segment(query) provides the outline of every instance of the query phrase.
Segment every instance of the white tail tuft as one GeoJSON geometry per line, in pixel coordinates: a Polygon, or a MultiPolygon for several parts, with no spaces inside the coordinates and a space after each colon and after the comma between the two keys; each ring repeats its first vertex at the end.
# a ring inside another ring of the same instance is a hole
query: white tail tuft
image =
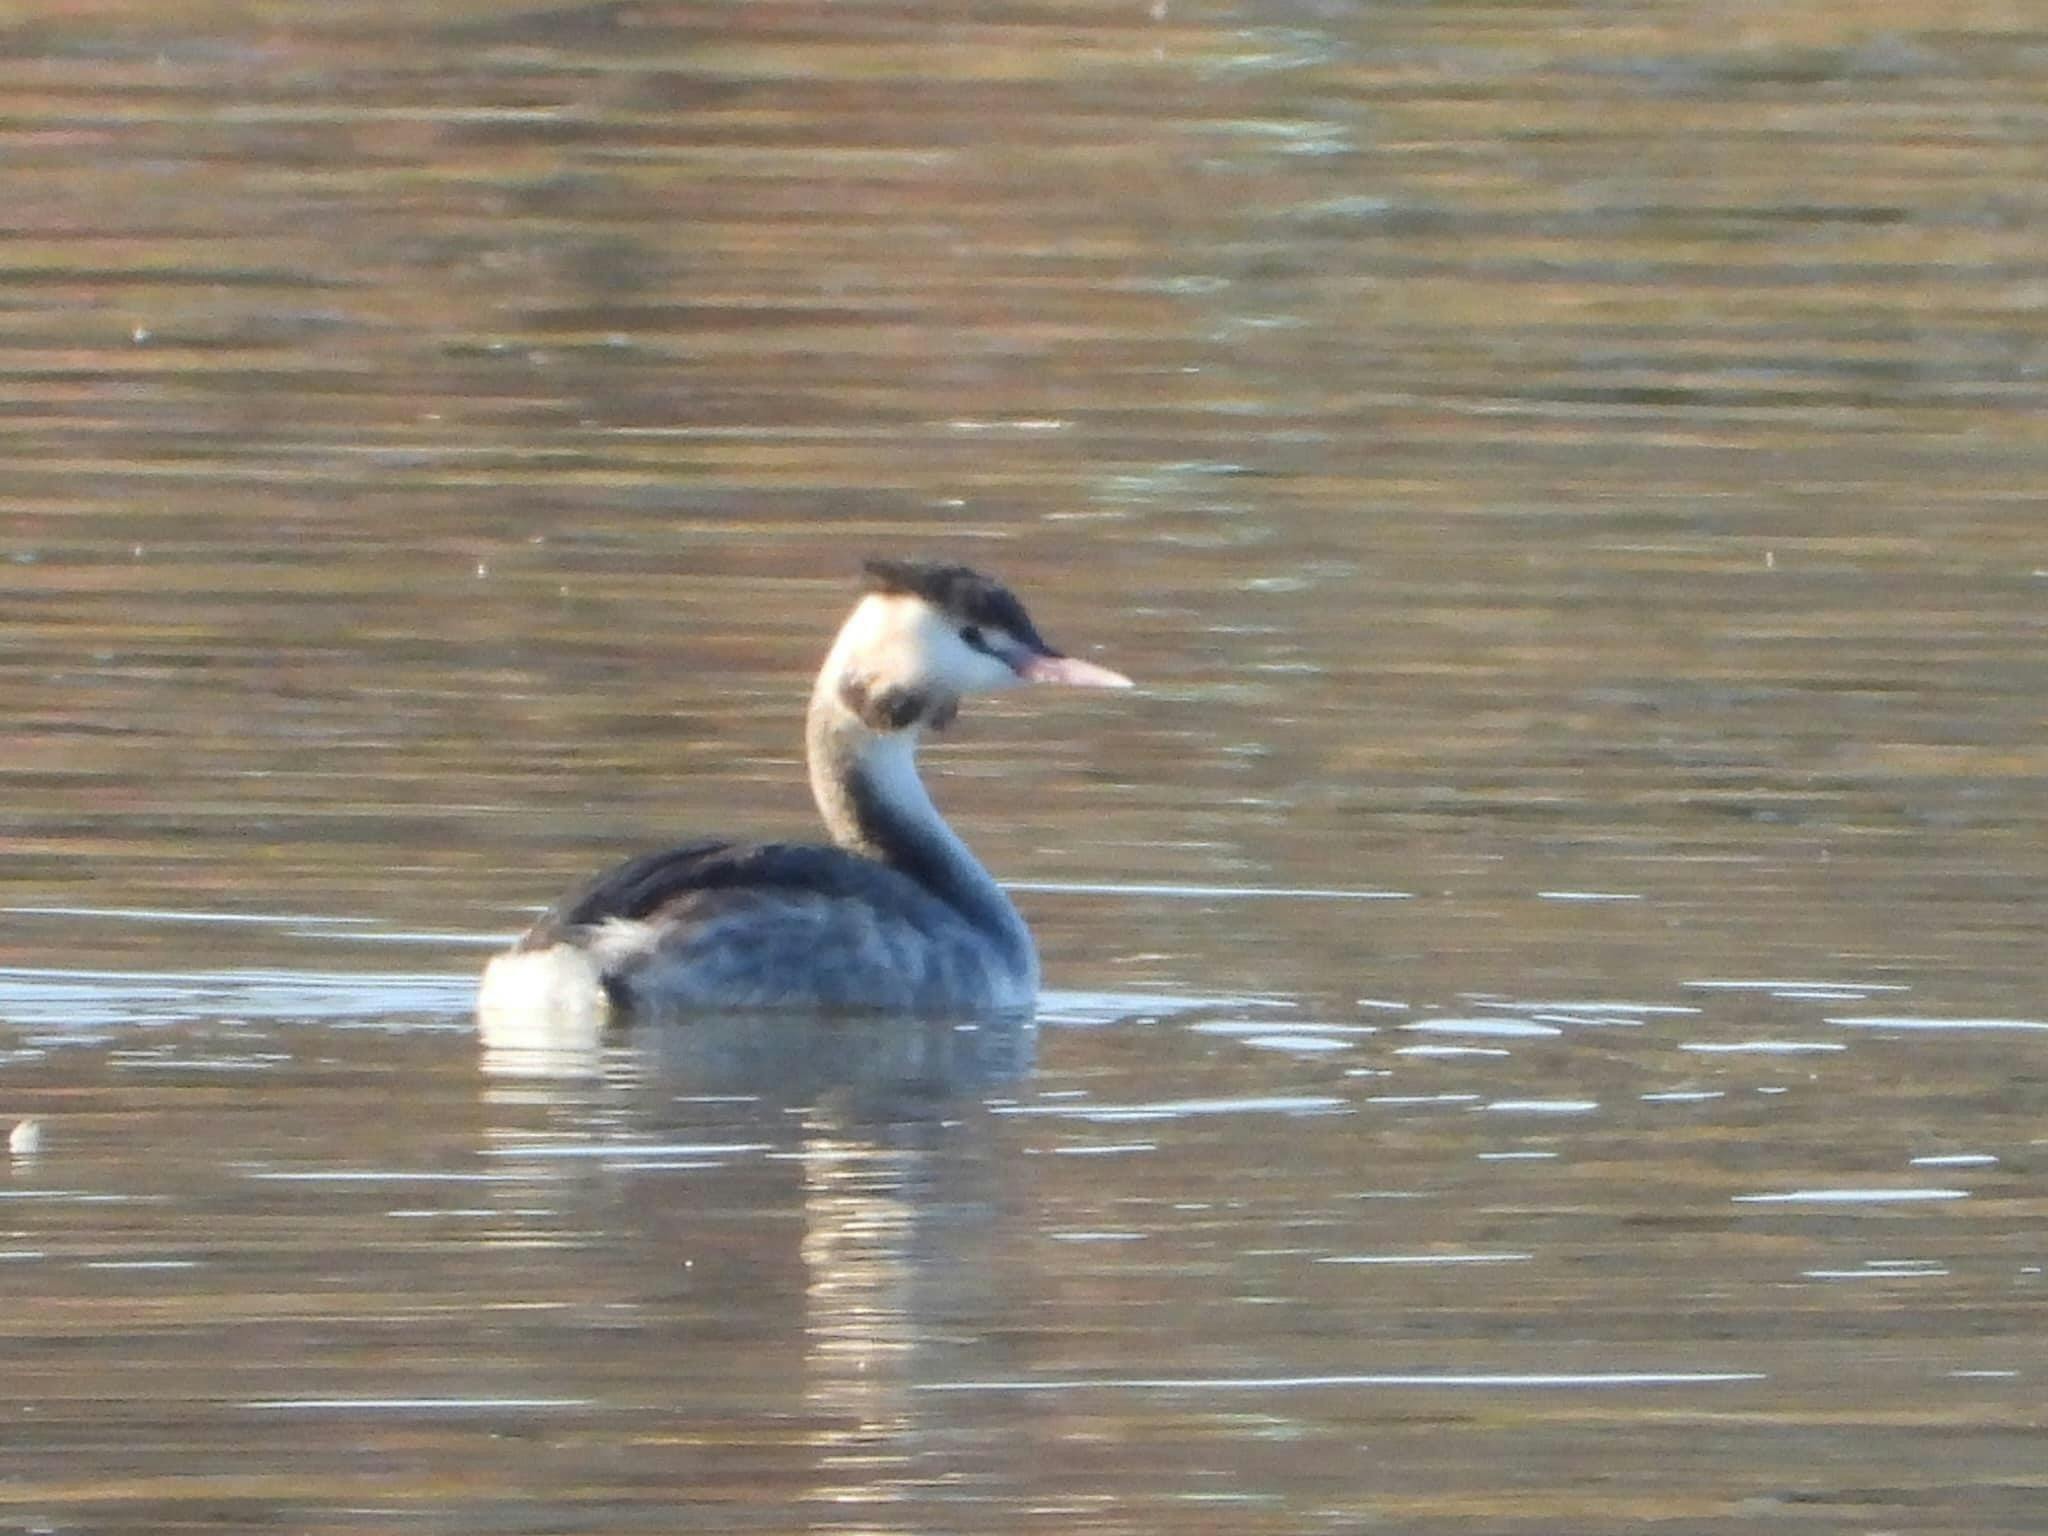
{"type": "Polygon", "coordinates": [[[483,974],[476,1006],[480,1035],[487,1053],[572,1053],[595,1049],[609,1012],[609,1001],[593,956],[576,946],[559,944],[545,950],[508,952],[491,959],[483,974]]]}

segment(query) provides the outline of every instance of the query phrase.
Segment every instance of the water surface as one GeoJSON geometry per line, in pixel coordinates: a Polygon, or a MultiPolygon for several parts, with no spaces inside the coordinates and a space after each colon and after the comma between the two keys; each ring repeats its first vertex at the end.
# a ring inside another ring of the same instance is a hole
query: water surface
{"type": "Polygon", "coordinates": [[[2036,1532],[2041,1504],[2044,747],[2045,40],[2022,7],[1185,5],[216,7],[108,2],[0,30],[7,188],[0,629],[0,1124],[35,1123],[0,1176],[0,1525],[9,1529],[1698,1532],[2036,1532]],[[966,557],[1011,579],[1052,639],[1141,679],[1134,697],[1012,700],[975,712],[934,756],[939,799],[1027,907],[1055,990],[1030,1028],[714,1026],[484,1050],[467,1018],[475,966],[542,902],[615,855],[700,831],[810,832],[797,749],[803,694],[864,553],[966,557]]]}

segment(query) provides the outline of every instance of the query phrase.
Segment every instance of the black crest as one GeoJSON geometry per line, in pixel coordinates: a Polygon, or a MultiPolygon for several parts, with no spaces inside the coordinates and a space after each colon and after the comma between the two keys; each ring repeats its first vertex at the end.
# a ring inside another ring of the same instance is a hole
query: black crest
{"type": "Polygon", "coordinates": [[[866,561],[863,568],[863,591],[922,598],[961,626],[983,626],[1001,629],[1036,650],[1053,655],[1052,648],[1041,638],[1021,602],[1002,584],[967,567],[924,562],[877,559],[866,561]]]}

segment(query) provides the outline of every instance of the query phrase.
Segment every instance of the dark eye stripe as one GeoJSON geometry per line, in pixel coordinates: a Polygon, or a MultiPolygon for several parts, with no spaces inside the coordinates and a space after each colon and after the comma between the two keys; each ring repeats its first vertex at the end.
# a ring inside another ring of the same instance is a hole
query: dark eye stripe
{"type": "Polygon", "coordinates": [[[991,653],[991,648],[980,626],[968,624],[960,632],[960,637],[969,647],[986,654],[991,653]]]}

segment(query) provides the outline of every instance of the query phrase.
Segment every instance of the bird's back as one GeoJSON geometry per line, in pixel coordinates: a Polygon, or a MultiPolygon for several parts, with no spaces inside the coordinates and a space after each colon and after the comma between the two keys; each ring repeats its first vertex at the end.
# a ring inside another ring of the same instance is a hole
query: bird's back
{"type": "Polygon", "coordinates": [[[978,1014],[1028,1006],[1037,977],[1022,974],[956,910],[910,876],[877,861],[830,845],[701,841],[631,859],[602,875],[543,916],[520,941],[509,961],[567,949],[587,958],[612,1001],[643,1010],[727,1009],[876,1010],[978,1014]]]}

